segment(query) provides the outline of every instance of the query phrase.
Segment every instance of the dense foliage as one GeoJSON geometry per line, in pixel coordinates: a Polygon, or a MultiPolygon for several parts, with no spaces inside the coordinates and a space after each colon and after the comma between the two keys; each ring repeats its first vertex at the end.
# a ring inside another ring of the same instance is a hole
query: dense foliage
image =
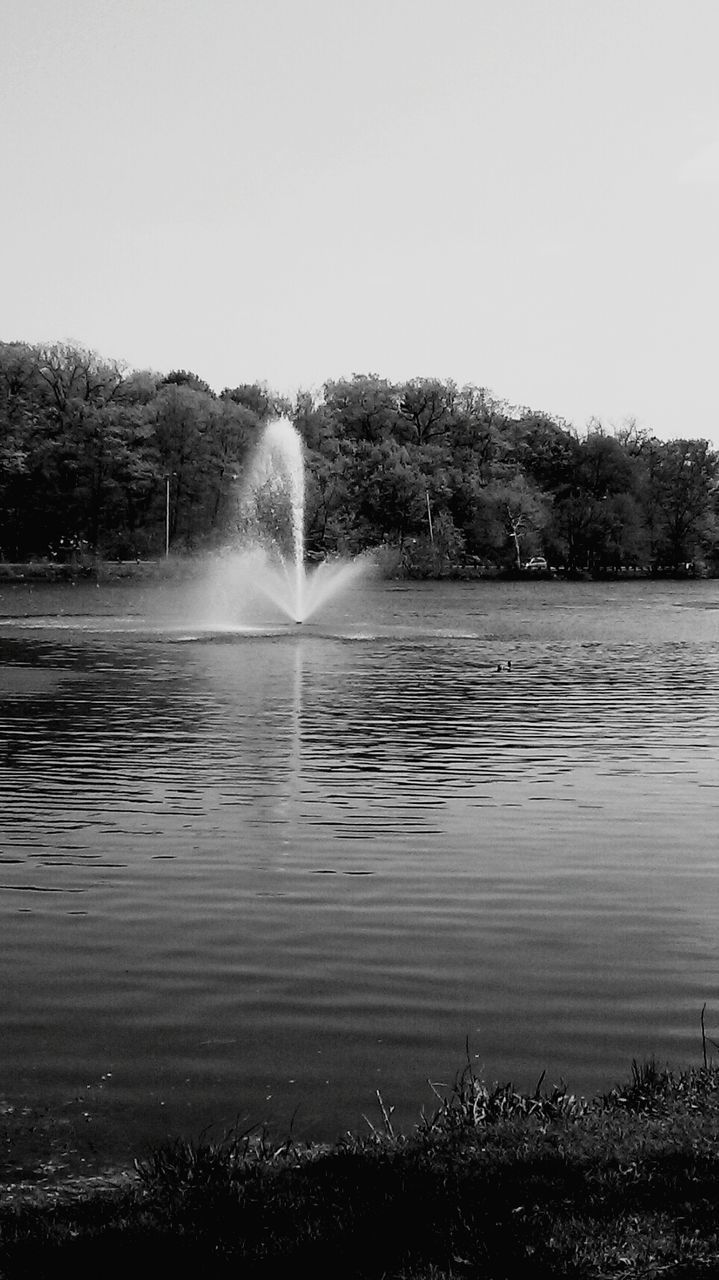
{"type": "Polygon", "coordinates": [[[235,526],[243,476],[265,421],[284,412],[293,419],[305,442],[308,480],[307,543],[316,552],[356,552],[381,545],[391,548],[405,571],[419,576],[486,569],[509,570],[538,555],[571,572],[605,573],[637,568],[676,570],[691,565],[716,571],[719,564],[719,456],[705,440],[681,437],[664,443],[630,424],[609,434],[596,422],[582,435],[546,413],[512,409],[481,388],[421,377],[396,385],[371,374],[326,383],[320,396],[300,393],[291,405],[256,383],[226,389],[217,395],[195,374],[180,370],[165,376],[126,369],[87,350],[65,344],[38,346],[14,342],[0,344],[0,556],[7,560],[94,554],[109,558],[149,557],[164,551],[168,509],[170,546],[177,551],[210,548],[226,541],[235,526]]]}

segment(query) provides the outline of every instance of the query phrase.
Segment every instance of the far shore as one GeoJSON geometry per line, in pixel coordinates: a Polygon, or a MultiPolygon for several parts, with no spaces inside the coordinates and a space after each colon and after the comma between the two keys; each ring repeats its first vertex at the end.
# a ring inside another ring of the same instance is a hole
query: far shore
{"type": "MultiPolygon", "coordinates": [[[[145,582],[176,581],[197,576],[213,555],[212,551],[145,559],[114,560],[90,557],[62,562],[51,560],[37,560],[25,562],[0,561],[0,586],[7,584],[76,584],[83,581],[105,583],[128,581],[145,582]]],[[[393,563],[386,566],[379,565],[380,575],[388,580],[425,581],[601,581],[621,582],[676,580],[700,580],[719,576],[706,568],[688,565],[678,569],[669,567],[657,569],[642,566],[592,573],[587,570],[570,571],[562,567],[538,571],[531,569],[500,569],[467,563],[446,567],[435,574],[418,574],[403,570],[393,563]]]]}

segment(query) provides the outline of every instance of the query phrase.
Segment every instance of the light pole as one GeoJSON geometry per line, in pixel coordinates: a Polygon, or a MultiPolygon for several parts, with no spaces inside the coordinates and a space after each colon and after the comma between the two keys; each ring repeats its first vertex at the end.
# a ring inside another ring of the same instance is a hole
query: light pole
{"type": "Polygon", "coordinates": [[[426,489],[426,499],[428,522],[430,539],[432,547],[434,547],[434,540],[433,525],[429,493],[426,489]]]}
{"type": "Polygon", "coordinates": [[[165,510],[165,558],[169,557],[170,535],[170,514],[171,492],[171,482],[172,478],[177,476],[176,472],[168,472],[165,476],[166,495],[165,510]]]}

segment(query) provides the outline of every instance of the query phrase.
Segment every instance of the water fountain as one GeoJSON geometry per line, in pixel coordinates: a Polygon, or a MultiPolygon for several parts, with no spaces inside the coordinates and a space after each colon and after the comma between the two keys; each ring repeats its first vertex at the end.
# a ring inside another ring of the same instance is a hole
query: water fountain
{"type": "Polygon", "coordinates": [[[347,587],[368,569],[367,557],[358,557],[352,560],[324,560],[308,570],[306,562],[305,529],[305,470],[302,438],[288,418],[281,418],[265,426],[240,493],[238,528],[239,553],[234,556],[235,584],[241,594],[250,590],[270,601],[286,617],[296,623],[303,623],[316,614],[320,607],[347,587]]]}

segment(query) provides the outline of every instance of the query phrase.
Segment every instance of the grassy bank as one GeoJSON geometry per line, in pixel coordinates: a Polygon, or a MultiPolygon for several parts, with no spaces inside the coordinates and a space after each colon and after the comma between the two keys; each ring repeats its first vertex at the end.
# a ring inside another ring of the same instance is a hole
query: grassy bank
{"type": "Polygon", "coordinates": [[[451,1277],[682,1277],[719,1275],[719,1069],[710,1065],[680,1073],[649,1065],[635,1066],[629,1084],[588,1102],[558,1090],[519,1095],[508,1086],[488,1089],[468,1067],[409,1135],[394,1134],[389,1110],[379,1097],[378,1124],[363,1136],[346,1136],[331,1147],[300,1146],[247,1134],[230,1134],[222,1142],[170,1143],[138,1162],[134,1178],[70,1186],[38,1197],[5,1195],[0,1213],[0,1276],[43,1278],[69,1271],[74,1277],[171,1274],[182,1266],[196,1276],[276,1277],[293,1275],[439,1280],[451,1277]]]}

